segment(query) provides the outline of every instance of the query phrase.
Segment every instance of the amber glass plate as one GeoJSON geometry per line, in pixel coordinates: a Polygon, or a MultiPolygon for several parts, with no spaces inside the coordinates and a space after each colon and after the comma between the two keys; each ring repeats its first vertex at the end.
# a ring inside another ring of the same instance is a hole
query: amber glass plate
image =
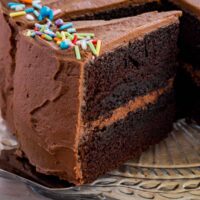
{"type": "MultiPolygon", "coordinates": [[[[56,188],[48,187],[28,179],[4,170],[0,170],[0,176],[7,188],[11,188],[21,184],[20,188],[17,192],[20,194],[29,194],[25,199],[29,198],[29,200],[44,199],[56,199],[60,200],[68,199],[72,200],[87,199],[120,199],[127,200],[132,199],[141,200],[154,199],[158,200],[177,199],[191,199],[200,199],[200,127],[194,123],[188,124],[183,119],[174,124],[174,129],[164,141],[152,147],[137,160],[133,160],[126,163],[115,171],[109,173],[105,176],[100,178],[91,184],[78,187],[68,186],[70,187],[56,188]]],[[[17,144],[12,136],[9,135],[1,121],[0,145],[0,149],[6,149],[17,148],[17,144]]],[[[4,200],[6,196],[11,197],[8,191],[4,196],[4,200]]],[[[19,200],[23,199],[25,195],[22,195],[19,200]]],[[[2,192],[0,187],[0,200],[2,192]]],[[[0,186],[3,184],[0,182],[0,186]]]]}

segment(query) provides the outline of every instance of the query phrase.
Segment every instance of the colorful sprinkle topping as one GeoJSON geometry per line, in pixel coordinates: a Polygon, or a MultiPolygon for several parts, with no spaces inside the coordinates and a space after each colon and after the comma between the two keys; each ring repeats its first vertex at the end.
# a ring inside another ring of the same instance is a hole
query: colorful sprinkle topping
{"type": "Polygon", "coordinates": [[[88,49],[87,46],[95,56],[99,56],[101,47],[101,40],[96,40],[95,38],[95,34],[91,33],[78,33],[74,27],[73,23],[69,22],[65,23],[62,19],[58,19],[53,24],[50,20],[45,24],[43,24],[35,23],[35,27],[34,29],[27,32],[27,36],[32,37],[38,36],[43,39],[49,41],[54,42],[61,50],[74,49],[75,55],[77,59],[77,60],[81,60],[81,54],[80,47],[83,51],[88,49]]]}
{"type": "Polygon", "coordinates": [[[47,6],[43,6],[40,0],[20,0],[20,3],[12,2],[8,3],[8,7],[16,12],[10,12],[10,17],[26,16],[26,20],[33,21],[36,19],[40,21],[46,20],[47,22],[43,24],[39,23],[35,23],[35,26],[33,30],[28,30],[26,35],[33,38],[37,36],[46,41],[55,43],[61,50],[74,49],[75,56],[77,60],[81,60],[82,56],[81,55],[81,49],[85,51],[90,50],[94,56],[99,56],[101,47],[101,40],[97,40],[94,33],[78,33],[72,22],[64,22],[63,19],[58,19],[54,21],[54,16],[61,13],[61,9],[53,10],[47,6]]]}
{"type": "Polygon", "coordinates": [[[10,17],[15,17],[22,16],[29,14],[28,18],[27,15],[26,18],[31,21],[35,20],[34,19],[35,16],[39,22],[47,18],[48,19],[53,20],[55,15],[59,14],[62,11],[58,10],[53,10],[50,8],[41,4],[41,0],[20,0],[21,2],[22,3],[13,2],[9,2],[8,5],[9,8],[15,11],[10,13],[10,17]],[[31,16],[30,18],[30,14],[33,14],[32,18],[31,16]]]}

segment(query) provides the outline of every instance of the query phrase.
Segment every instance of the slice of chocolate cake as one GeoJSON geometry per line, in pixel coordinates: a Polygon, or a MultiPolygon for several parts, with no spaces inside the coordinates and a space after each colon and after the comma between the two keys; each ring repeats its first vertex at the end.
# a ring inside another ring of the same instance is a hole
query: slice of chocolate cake
{"type": "Polygon", "coordinates": [[[189,115],[190,117],[194,115],[196,120],[196,118],[200,119],[200,110],[199,112],[200,104],[198,103],[200,100],[199,96],[200,86],[200,38],[200,1],[196,0],[169,0],[165,2],[168,9],[179,9],[183,11],[183,15],[181,19],[180,27],[180,31],[179,46],[181,50],[181,60],[184,62],[181,65],[180,74],[178,75],[177,86],[177,95],[179,112],[180,116],[184,117],[189,115]],[[190,64],[184,64],[188,62],[190,64]]]}
{"type": "MultiPolygon", "coordinates": [[[[28,28],[32,28],[33,26],[38,20],[37,14],[39,14],[37,8],[35,13],[29,13],[32,11],[26,9],[33,6],[30,4],[26,4],[27,8],[25,8],[27,14],[22,14],[16,17],[10,17],[10,13],[13,13],[12,4],[15,3],[31,2],[32,1],[16,0],[11,1],[9,0],[0,0],[0,23],[2,28],[0,34],[0,74],[2,75],[0,78],[0,103],[2,114],[13,134],[15,131],[13,120],[13,107],[12,102],[14,86],[13,83],[13,77],[15,70],[15,60],[17,37],[19,30],[28,28]],[[29,17],[26,17],[28,13],[29,17]]],[[[108,1],[104,0],[100,0],[96,1],[92,0],[83,1],[79,0],[72,1],[64,0],[43,0],[42,2],[44,6],[47,6],[53,9],[54,13],[54,19],[61,17],[66,20],[79,19],[107,19],[118,18],[127,16],[131,16],[147,11],[155,10],[160,8],[160,0],[110,0],[108,1]]]]}
{"type": "MultiPolygon", "coordinates": [[[[77,53],[75,46],[76,58],[73,49],[62,50],[52,41],[47,41],[41,38],[50,39],[39,35],[32,38],[33,30],[26,30],[21,32],[19,38],[17,47],[16,66],[14,81],[13,115],[18,138],[22,149],[32,165],[36,166],[37,171],[51,175],[55,175],[62,179],[78,184],[91,182],[104,173],[115,168],[128,159],[138,156],[152,144],[156,143],[166,136],[171,129],[175,114],[175,106],[173,85],[177,64],[177,39],[179,31],[179,18],[181,12],[176,11],[172,12],[153,12],[131,17],[108,21],[81,21],[73,23],[77,30],[77,35],[80,39],[82,35],[94,36],[102,41],[101,53],[97,53],[97,49],[91,48],[92,52],[99,56],[94,57],[88,48],[92,46],[89,41],[86,48],[82,45],[83,50],[77,53]]],[[[66,39],[64,34],[60,34],[66,39]]]]}

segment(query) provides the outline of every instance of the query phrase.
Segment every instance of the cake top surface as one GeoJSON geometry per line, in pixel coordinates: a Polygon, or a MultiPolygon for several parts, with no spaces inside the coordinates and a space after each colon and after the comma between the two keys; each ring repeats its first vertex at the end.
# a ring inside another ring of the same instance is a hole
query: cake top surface
{"type": "MultiPolygon", "coordinates": [[[[156,2],[160,2],[160,0],[108,0],[110,1],[104,0],[100,0],[96,1],[92,0],[76,0],[72,1],[66,0],[44,0],[40,2],[45,6],[48,6],[56,12],[55,18],[63,17],[68,19],[75,18],[82,15],[90,13],[94,13],[98,11],[102,11],[106,10],[110,8],[111,9],[123,6],[124,5],[140,5],[145,3],[156,2]]],[[[13,2],[21,3],[29,1],[33,1],[31,0],[1,0],[2,7],[4,11],[7,14],[9,14],[13,11],[8,8],[8,3],[13,2]]],[[[15,21],[19,22],[23,25],[25,26],[29,26],[33,24],[33,22],[29,20],[24,16],[19,16],[14,18],[15,21]]],[[[30,3],[25,6],[33,7],[30,3]]],[[[35,18],[34,22],[38,20],[36,19],[35,18]]]]}
{"type": "MultiPolygon", "coordinates": [[[[35,34],[33,39],[30,33],[30,30],[23,31],[23,35],[28,36],[27,39],[34,43],[35,42],[51,51],[54,50],[61,55],[70,57],[75,58],[73,49],[73,47],[79,45],[79,44],[72,44],[75,35],[83,34],[86,33],[90,34],[94,34],[94,37],[90,38],[85,38],[87,43],[95,41],[101,41],[101,49],[98,54],[98,55],[112,50],[127,43],[131,40],[142,37],[144,35],[159,28],[169,25],[178,21],[179,16],[181,16],[181,11],[158,12],[154,11],[156,12],[151,12],[142,14],[137,16],[118,19],[107,21],[102,20],[82,21],[73,22],[73,24],[76,29],[76,33],[71,34],[72,38],[71,41],[69,41],[70,37],[65,37],[64,40],[66,39],[70,42],[70,47],[61,50],[60,45],[53,41],[46,40],[39,35],[35,34]]],[[[86,58],[91,57],[91,51],[95,55],[90,45],[88,45],[86,50],[80,45],[80,51],[82,59],[79,60],[83,60],[86,58]]],[[[53,28],[51,29],[56,33],[58,32],[53,28]]],[[[63,41],[62,36],[59,41],[63,41]]],[[[97,48],[94,43],[94,48],[97,48]]],[[[32,30],[34,34],[35,31],[32,30]]],[[[61,30],[60,34],[63,32],[61,30]]]]}
{"type": "Polygon", "coordinates": [[[200,1],[198,0],[169,0],[172,2],[177,5],[181,6],[182,8],[194,13],[195,15],[200,16],[200,1]]]}

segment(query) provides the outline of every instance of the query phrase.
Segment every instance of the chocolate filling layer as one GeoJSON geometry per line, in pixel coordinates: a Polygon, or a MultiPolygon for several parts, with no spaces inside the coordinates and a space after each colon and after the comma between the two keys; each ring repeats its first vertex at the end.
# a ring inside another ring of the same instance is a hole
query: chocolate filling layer
{"type": "Polygon", "coordinates": [[[103,128],[107,126],[109,126],[118,121],[128,116],[130,112],[135,112],[138,110],[143,110],[147,109],[148,105],[151,104],[155,104],[159,98],[161,96],[166,92],[172,89],[174,81],[174,79],[170,79],[166,87],[150,92],[143,96],[139,96],[137,97],[133,100],[131,100],[126,104],[119,107],[114,110],[110,118],[105,118],[101,117],[95,121],[94,121],[90,123],[93,129],[94,128],[103,128]]]}

